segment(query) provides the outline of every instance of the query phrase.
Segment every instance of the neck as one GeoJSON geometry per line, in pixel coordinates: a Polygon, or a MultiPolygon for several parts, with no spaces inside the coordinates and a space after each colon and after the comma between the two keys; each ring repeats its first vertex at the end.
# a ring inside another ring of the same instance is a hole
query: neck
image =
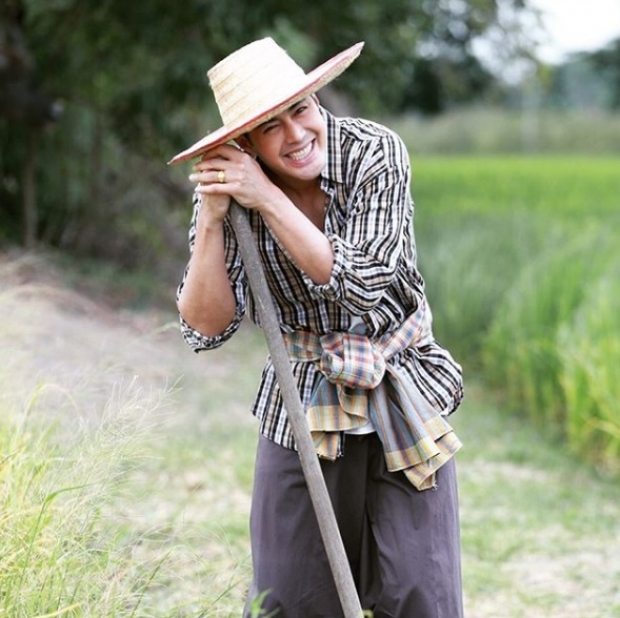
{"type": "Polygon", "coordinates": [[[302,180],[276,175],[266,166],[262,166],[264,171],[269,178],[291,201],[318,229],[323,230],[324,223],[325,195],[320,186],[320,176],[310,180],[302,180]]]}
{"type": "Polygon", "coordinates": [[[277,186],[296,204],[306,202],[313,199],[320,190],[320,177],[309,180],[302,180],[274,175],[270,170],[266,170],[271,181],[277,186]]]}
{"type": "Polygon", "coordinates": [[[318,180],[302,186],[297,186],[293,187],[287,186],[280,186],[281,189],[296,207],[300,211],[320,230],[324,230],[324,225],[325,203],[326,195],[320,188],[318,180]]]}

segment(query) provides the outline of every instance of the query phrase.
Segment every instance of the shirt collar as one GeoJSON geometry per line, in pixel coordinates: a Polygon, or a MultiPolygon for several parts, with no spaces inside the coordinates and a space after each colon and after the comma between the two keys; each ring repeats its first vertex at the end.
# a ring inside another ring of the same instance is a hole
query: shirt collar
{"type": "Polygon", "coordinates": [[[341,128],[337,118],[320,105],[319,109],[326,123],[327,135],[326,160],[326,164],[321,174],[322,178],[331,183],[343,184],[342,148],[341,150],[341,128]]]}

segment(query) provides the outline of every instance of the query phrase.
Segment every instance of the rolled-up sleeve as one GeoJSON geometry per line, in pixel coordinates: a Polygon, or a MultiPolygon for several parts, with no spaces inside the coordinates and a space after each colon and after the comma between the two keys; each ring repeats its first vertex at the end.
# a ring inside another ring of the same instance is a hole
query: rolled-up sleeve
{"type": "MultiPolygon", "coordinates": [[[[197,352],[215,349],[230,339],[239,328],[245,314],[247,297],[247,288],[245,272],[238,248],[236,238],[228,218],[225,222],[225,258],[228,276],[235,298],[235,314],[233,319],[221,334],[214,336],[207,336],[192,327],[179,315],[181,333],[185,341],[191,349],[197,352]]],[[[196,236],[196,223],[200,208],[200,197],[195,194],[193,202],[193,213],[189,230],[189,247],[190,255],[193,254],[196,236]]],[[[186,268],[176,296],[178,300],[183,289],[189,268],[189,263],[186,268]]]]}
{"type": "Polygon", "coordinates": [[[334,254],[334,263],[330,280],[326,285],[315,285],[307,275],[304,281],[314,296],[339,303],[353,315],[362,315],[377,305],[395,276],[405,243],[405,227],[410,223],[413,208],[409,189],[410,171],[408,155],[403,143],[396,135],[389,133],[372,142],[371,147],[366,144],[367,152],[361,157],[353,192],[347,196],[347,215],[342,225],[326,220],[326,235],[331,241],[334,254]]]}

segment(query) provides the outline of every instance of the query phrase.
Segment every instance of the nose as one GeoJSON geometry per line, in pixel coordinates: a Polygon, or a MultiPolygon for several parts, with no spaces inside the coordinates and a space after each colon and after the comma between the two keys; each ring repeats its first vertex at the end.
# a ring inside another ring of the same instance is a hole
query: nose
{"type": "Polygon", "coordinates": [[[290,118],[285,121],[285,133],[287,141],[291,142],[295,142],[300,141],[303,137],[305,133],[303,126],[294,119],[290,118]]]}

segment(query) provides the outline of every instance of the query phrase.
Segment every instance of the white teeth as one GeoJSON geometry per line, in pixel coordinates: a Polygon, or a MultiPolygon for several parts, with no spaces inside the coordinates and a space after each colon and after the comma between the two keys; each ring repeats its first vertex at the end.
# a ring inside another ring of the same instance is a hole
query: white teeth
{"type": "Polygon", "coordinates": [[[294,160],[300,160],[306,157],[310,152],[312,147],[312,143],[309,143],[307,146],[300,150],[289,154],[290,155],[288,156],[294,160]]]}

